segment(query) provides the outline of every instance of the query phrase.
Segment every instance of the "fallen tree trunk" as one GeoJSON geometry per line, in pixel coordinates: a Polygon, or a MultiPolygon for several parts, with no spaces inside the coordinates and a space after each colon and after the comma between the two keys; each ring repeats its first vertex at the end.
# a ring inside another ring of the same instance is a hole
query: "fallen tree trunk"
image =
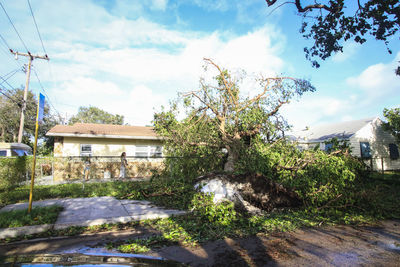
{"type": "Polygon", "coordinates": [[[214,202],[217,202],[226,199],[234,202],[238,207],[243,209],[250,213],[259,213],[263,211],[267,212],[279,207],[295,207],[301,205],[301,201],[297,193],[271,180],[264,176],[255,174],[245,174],[241,175],[225,174],[209,174],[198,178],[196,186],[202,188],[201,191],[207,193],[214,193],[214,202]]]}

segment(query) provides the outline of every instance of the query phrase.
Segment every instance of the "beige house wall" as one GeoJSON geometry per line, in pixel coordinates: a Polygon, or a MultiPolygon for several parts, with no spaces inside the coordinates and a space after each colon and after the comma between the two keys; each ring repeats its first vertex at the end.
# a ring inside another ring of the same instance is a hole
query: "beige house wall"
{"type": "Polygon", "coordinates": [[[92,145],[92,158],[90,166],[89,179],[102,179],[106,177],[114,178],[118,178],[120,174],[120,156],[122,152],[126,152],[128,159],[128,166],[126,172],[126,178],[147,177],[152,175],[154,170],[160,170],[163,166],[164,161],[160,158],[128,158],[135,156],[136,146],[162,146],[161,140],[148,140],[144,139],[140,140],[126,139],[69,137],[55,137],[54,156],[56,157],[54,167],[54,180],[57,181],[81,179],[84,175],[85,162],[85,158],[80,156],[81,145],[92,145]],[[76,158],[68,158],[70,157],[78,157],[76,158]]]}
{"type": "Polygon", "coordinates": [[[135,156],[136,146],[162,146],[161,140],[143,140],[123,139],[101,138],[93,138],[71,137],[65,137],[63,138],[59,138],[55,141],[54,156],[59,157],[80,156],[80,148],[82,144],[88,144],[92,145],[92,156],[120,156],[122,152],[126,152],[127,156],[135,156]]]}

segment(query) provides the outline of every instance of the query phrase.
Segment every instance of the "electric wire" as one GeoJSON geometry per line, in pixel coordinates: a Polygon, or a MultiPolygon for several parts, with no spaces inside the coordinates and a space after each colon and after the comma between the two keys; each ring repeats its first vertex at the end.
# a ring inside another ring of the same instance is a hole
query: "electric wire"
{"type": "Polygon", "coordinates": [[[29,51],[25,43],[22,39],[14,24],[11,19],[1,2],[0,1],[0,6],[1,6],[9,21],[13,27],[19,38],[21,42],[25,48],[28,53],[29,53],[29,51]]]}
{"type": "Polygon", "coordinates": [[[6,83],[10,88],[10,89],[14,90],[15,88],[6,80],[8,79],[5,79],[1,76],[0,75],[0,79],[4,81],[0,84],[6,83]]]}
{"type": "Polygon", "coordinates": [[[0,88],[0,93],[15,103],[19,106],[21,107],[22,103],[21,105],[21,102],[20,102],[14,98],[6,94],[2,91],[4,89],[0,88]]]}
{"type": "MultiPolygon", "coordinates": [[[[21,70],[19,69],[15,69],[17,70],[14,70],[2,76],[0,76],[1,77],[6,80],[7,80],[13,76],[19,71],[21,70]]],[[[2,84],[1,82],[0,85],[2,84]]]]}
{"type": "Polygon", "coordinates": [[[10,53],[10,49],[7,42],[6,41],[3,36],[2,37],[0,33],[0,39],[4,40],[3,41],[3,44],[8,48],[4,50],[3,49],[2,45],[1,48],[2,52],[4,52],[7,56],[11,56],[12,62],[13,60],[14,64],[16,64],[17,67],[21,68],[22,66],[19,62],[15,60],[13,55],[10,53]]]}
{"type": "Polygon", "coordinates": [[[7,46],[8,50],[12,50],[11,49],[4,37],[0,34],[0,37],[6,46],[7,46]]]}
{"type": "MultiPolygon", "coordinates": [[[[16,90],[16,88],[15,88],[2,77],[0,75],[0,79],[2,79],[4,84],[4,82],[11,88],[9,89],[8,89],[3,86],[3,90],[7,90],[8,93],[10,90],[16,90]]],[[[18,98],[18,96],[16,101],[22,102],[24,101],[23,98],[18,98]]]]}
{"type": "Polygon", "coordinates": [[[39,38],[41,42],[42,47],[45,54],[47,55],[47,53],[45,49],[41,35],[39,31],[39,30],[34,14],[29,0],[27,0],[31,14],[36,28],[39,38]]]}

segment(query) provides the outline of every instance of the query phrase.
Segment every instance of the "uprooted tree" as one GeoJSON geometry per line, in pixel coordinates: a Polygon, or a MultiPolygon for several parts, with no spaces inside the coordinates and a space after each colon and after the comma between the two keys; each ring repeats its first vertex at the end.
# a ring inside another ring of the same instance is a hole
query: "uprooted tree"
{"type": "Polygon", "coordinates": [[[231,172],[235,170],[235,166],[243,150],[255,136],[263,139],[267,142],[271,142],[282,135],[281,132],[286,129],[287,125],[283,118],[279,115],[279,109],[285,104],[289,103],[294,97],[299,96],[306,92],[315,90],[309,81],[287,77],[266,78],[261,76],[253,80],[255,85],[251,88],[246,88],[249,96],[245,96],[240,87],[243,83],[245,76],[243,71],[236,75],[226,69],[222,68],[210,59],[204,59],[205,69],[210,68],[217,73],[213,79],[201,78],[200,83],[200,89],[181,94],[179,98],[172,103],[170,111],[164,110],[155,114],[154,119],[155,131],[166,139],[166,148],[171,155],[178,155],[180,151],[191,151],[195,153],[202,150],[207,149],[213,153],[220,153],[224,151],[227,155],[226,161],[224,165],[224,171],[231,172]],[[185,115],[181,121],[177,119],[180,108],[184,109],[185,115]],[[178,104],[183,103],[183,108],[178,104]]]}

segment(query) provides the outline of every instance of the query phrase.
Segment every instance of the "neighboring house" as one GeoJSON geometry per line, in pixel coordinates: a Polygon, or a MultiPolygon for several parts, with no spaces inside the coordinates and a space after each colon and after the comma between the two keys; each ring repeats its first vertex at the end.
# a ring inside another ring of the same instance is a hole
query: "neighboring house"
{"type": "Polygon", "coordinates": [[[122,152],[126,152],[127,156],[147,157],[162,156],[162,144],[161,139],[154,131],[152,127],[119,125],[79,123],[72,125],[58,125],[52,128],[46,135],[54,137],[54,156],[59,157],[84,156],[120,156],[122,152]]]}
{"type": "Polygon", "coordinates": [[[374,170],[400,170],[400,164],[398,144],[396,142],[395,137],[388,132],[382,129],[382,121],[378,118],[370,118],[360,120],[329,124],[313,127],[308,127],[301,131],[296,132],[291,135],[291,139],[297,141],[300,149],[312,149],[318,146],[322,150],[328,150],[330,147],[324,143],[336,137],[339,141],[347,140],[350,144],[353,156],[362,158],[374,170]]]}
{"type": "Polygon", "coordinates": [[[119,176],[120,158],[121,152],[126,152],[128,162],[127,177],[142,177],[151,175],[151,171],[162,166],[162,139],[154,132],[153,127],[100,124],[76,123],[73,125],[58,125],[53,128],[45,135],[54,137],[54,154],[56,163],[54,166],[54,180],[65,180],[82,178],[84,171],[84,166],[85,158],[91,157],[91,178],[110,178],[119,176]]]}
{"type": "Polygon", "coordinates": [[[0,142],[0,157],[20,156],[31,155],[32,155],[32,149],[28,145],[21,143],[8,143],[0,142]]]}

